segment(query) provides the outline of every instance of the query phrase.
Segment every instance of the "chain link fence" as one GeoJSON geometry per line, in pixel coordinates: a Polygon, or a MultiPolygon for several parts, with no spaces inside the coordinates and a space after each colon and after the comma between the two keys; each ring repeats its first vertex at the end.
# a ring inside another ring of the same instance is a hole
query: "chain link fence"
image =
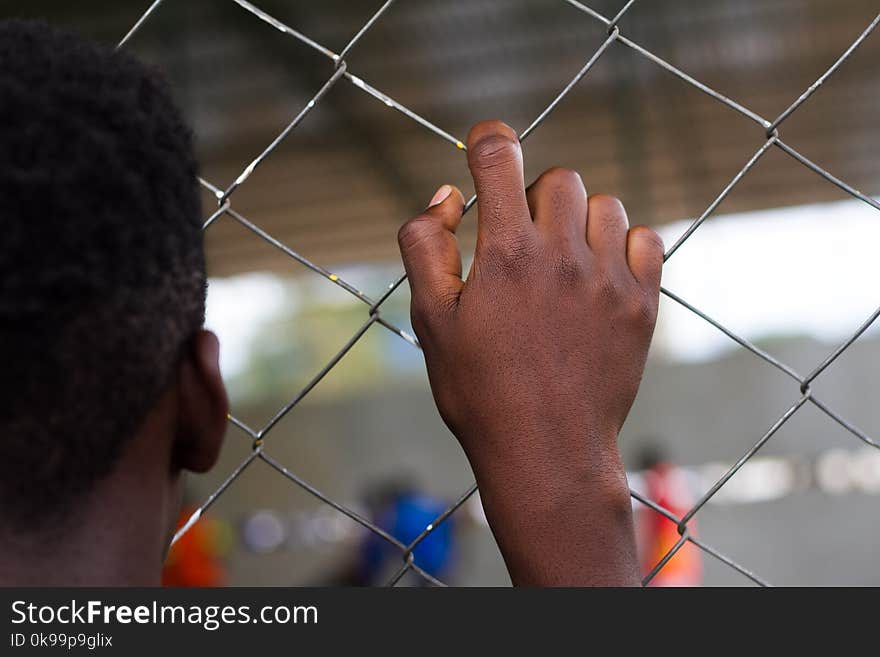
{"type": "MultiPolygon", "coordinates": [[[[417,339],[382,316],[382,305],[405,280],[404,274],[389,284],[380,298],[372,298],[347,281],[299,254],[238,212],[233,205],[234,193],[319,104],[336,84],[348,83],[416,123],[459,150],[465,150],[464,142],[356,75],[348,66],[359,40],[387,13],[396,0],[387,0],[337,53],[245,0],[231,0],[254,20],[261,20],[328,58],[330,73],[322,86],[276,138],[224,189],[202,179],[200,184],[216,198],[218,208],[203,222],[204,231],[221,219],[235,221],[318,276],[352,294],[364,307],[366,320],[334,356],[262,428],[252,428],[231,414],[228,421],[252,441],[252,451],[196,510],[173,538],[177,542],[257,459],[264,462],[294,484],[371,531],[400,552],[401,566],[387,583],[393,586],[411,571],[433,585],[444,585],[414,562],[414,549],[478,491],[473,483],[410,543],[406,545],[359,513],[324,494],[272,456],[266,440],[279,421],[290,413],[372,328],[376,325],[392,332],[415,348],[420,348],[417,339]]],[[[626,13],[638,11],[638,1],[629,0],[610,18],[578,0],[560,0],[581,11],[585,20],[599,21],[606,29],[606,37],[554,99],[519,135],[522,143],[550,117],[554,110],[611,48],[627,48],[756,124],[755,137],[756,151],[716,197],[668,249],[664,258],[669,259],[694,234],[768,151],[775,148],[855,198],[880,211],[880,203],[823,169],[781,138],[781,130],[784,124],[846,61],[880,24],[879,14],[824,73],[774,119],[768,119],[705,84],[628,38],[618,25],[626,13]]],[[[647,585],[687,542],[761,586],[768,585],[766,580],[692,534],[690,522],[713,496],[803,407],[810,403],[859,440],[876,449],[880,444],[815,395],[812,383],[879,318],[880,307],[868,317],[857,330],[806,374],[800,373],[681,298],[673,291],[661,287],[662,293],[723,333],[727,337],[791,379],[793,403],[723,475],[680,517],[634,490],[630,492],[635,501],[676,524],[680,538],[643,578],[647,585]]],[[[164,0],[155,0],[120,42],[121,48],[145,25],[164,0]]],[[[467,213],[474,204],[476,197],[470,198],[464,208],[467,213]]]]}

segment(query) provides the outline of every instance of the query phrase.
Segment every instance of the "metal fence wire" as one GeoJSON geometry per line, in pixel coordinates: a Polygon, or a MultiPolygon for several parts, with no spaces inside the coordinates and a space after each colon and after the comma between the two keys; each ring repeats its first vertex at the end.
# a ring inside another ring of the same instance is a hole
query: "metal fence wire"
{"type": "MultiPolygon", "coordinates": [[[[386,0],[338,54],[245,0],[231,0],[247,13],[328,57],[332,70],[325,83],[273,141],[224,190],[201,178],[200,183],[216,197],[218,207],[203,223],[205,231],[222,216],[234,220],[311,271],[347,291],[364,304],[367,318],[357,331],[315,376],[261,428],[254,429],[230,414],[229,421],[252,440],[252,451],[188,519],[172,540],[179,540],[255,460],[262,460],[293,483],[382,538],[400,551],[401,565],[387,584],[394,586],[411,570],[432,585],[444,585],[414,562],[414,549],[435,529],[461,507],[478,490],[474,483],[407,546],[369,519],[324,494],[270,455],[265,439],[280,420],[293,410],[375,324],[384,327],[418,349],[416,338],[382,317],[382,305],[405,280],[404,274],[389,284],[380,298],[372,299],[348,282],[309,260],[259,227],[233,208],[233,194],[318,105],[333,86],[343,80],[422,126],[457,149],[465,150],[464,142],[366,82],[349,69],[348,59],[360,40],[396,1],[386,0]]],[[[776,148],[853,197],[880,211],[880,204],[813,162],[783,140],[780,131],[785,121],[809,99],[874,31],[880,21],[879,13],[832,65],[782,112],[771,121],[707,85],[628,38],[618,26],[622,16],[639,8],[636,0],[628,0],[611,18],[576,0],[561,0],[581,11],[587,20],[598,21],[607,28],[607,37],[547,107],[518,135],[523,142],[542,125],[565,97],[583,79],[612,47],[626,47],[707,95],[753,121],[759,128],[756,134],[757,149],[725,187],[664,254],[668,260],[714,212],[735,187],[770,149],[776,148]]],[[[691,311],[757,357],[790,377],[796,400],[681,518],[636,491],[630,491],[635,501],[676,523],[680,538],[643,579],[648,584],[688,541],[760,586],[769,585],[766,580],[692,534],[688,525],[701,509],[805,404],[812,404],[862,442],[879,449],[880,444],[819,399],[810,385],[879,318],[880,307],[865,320],[856,331],[809,372],[803,375],[668,290],[661,287],[661,293],[691,311]]],[[[122,48],[149,19],[164,0],[155,0],[118,45],[122,48]]],[[[465,207],[465,213],[474,205],[476,197],[470,198],[465,207]]]]}

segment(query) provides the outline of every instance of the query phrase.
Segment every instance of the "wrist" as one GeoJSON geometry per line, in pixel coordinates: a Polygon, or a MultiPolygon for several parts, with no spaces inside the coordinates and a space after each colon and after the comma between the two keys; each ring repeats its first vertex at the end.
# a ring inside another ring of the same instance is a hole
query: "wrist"
{"type": "Polygon", "coordinates": [[[557,513],[571,506],[571,501],[592,502],[605,506],[630,508],[631,504],[625,471],[615,440],[609,439],[581,441],[577,447],[571,447],[561,440],[550,449],[530,445],[525,449],[512,446],[502,453],[490,450],[481,450],[478,455],[467,455],[481,491],[491,492],[500,502],[514,507],[521,513],[557,513]]]}
{"type": "MultiPolygon", "coordinates": [[[[483,506],[514,583],[520,585],[573,584],[638,585],[638,576],[629,490],[615,440],[609,436],[582,438],[578,449],[572,449],[567,438],[560,436],[556,444],[565,446],[566,450],[535,448],[528,450],[513,448],[504,453],[494,453],[491,460],[487,449],[471,460],[480,489],[483,506]]],[[[516,442],[532,442],[520,433],[516,442]]],[[[509,435],[508,444],[515,442],[509,435]]]]}
{"type": "Polygon", "coordinates": [[[530,487],[547,488],[547,494],[556,489],[589,487],[613,476],[613,483],[625,483],[624,471],[617,443],[618,430],[584,423],[576,424],[519,423],[514,421],[507,427],[485,431],[455,432],[477,477],[491,484],[525,485],[530,487]]]}
{"type": "Polygon", "coordinates": [[[595,473],[585,473],[582,478],[557,481],[553,485],[536,488],[521,484],[514,486],[491,484],[480,488],[484,509],[514,586],[638,586],[640,582],[634,532],[631,501],[624,477],[609,471],[597,477],[595,473]]]}

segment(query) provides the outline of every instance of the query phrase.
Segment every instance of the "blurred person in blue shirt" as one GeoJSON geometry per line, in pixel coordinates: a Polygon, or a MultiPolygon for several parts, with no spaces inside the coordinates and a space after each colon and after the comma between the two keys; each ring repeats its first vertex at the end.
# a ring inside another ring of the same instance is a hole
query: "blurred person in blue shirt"
{"type": "MultiPolygon", "coordinates": [[[[430,495],[420,492],[410,483],[400,480],[383,484],[368,492],[366,501],[374,523],[403,544],[408,546],[449,507],[447,503],[430,495]]],[[[371,530],[360,548],[357,569],[360,581],[365,585],[385,584],[403,563],[399,549],[371,530]]],[[[413,551],[414,563],[433,576],[441,579],[449,572],[454,561],[455,534],[454,519],[450,517],[438,525],[416,545],[413,551]]]]}

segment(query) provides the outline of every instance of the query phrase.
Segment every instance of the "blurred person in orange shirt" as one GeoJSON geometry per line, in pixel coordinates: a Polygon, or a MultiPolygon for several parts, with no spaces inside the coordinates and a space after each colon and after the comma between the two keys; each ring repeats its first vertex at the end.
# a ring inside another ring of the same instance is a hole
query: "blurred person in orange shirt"
{"type": "MultiPolygon", "coordinates": [[[[228,550],[228,529],[220,520],[202,517],[172,545],[162,572],[162,585],[173,587],[206,587],[223,586],[227,584],[227,575],[223,559],[228,550]]],[[[183,526],[195,510],[193,506],[185,506],[180,516],[177,531],[183,526]]]]}

